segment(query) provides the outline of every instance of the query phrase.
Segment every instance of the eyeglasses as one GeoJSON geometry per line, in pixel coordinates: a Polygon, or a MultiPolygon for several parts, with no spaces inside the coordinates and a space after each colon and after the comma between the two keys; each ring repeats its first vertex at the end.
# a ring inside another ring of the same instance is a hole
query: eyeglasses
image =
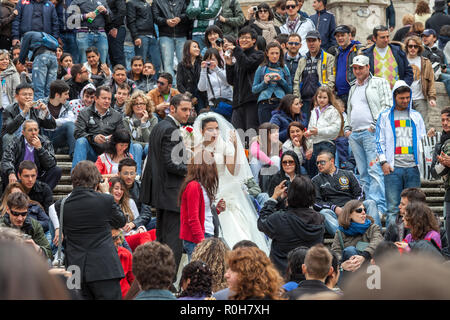
{"type": "Polygon", "coordinates": [[[286,7],[284,6],[280,6],[281,11],[282,10],[286,10],[286,7]]]}
{"type": "Polygon", "coordinates": [[[364,211],[365,213],[365,208],[363,207],[359,208],[358,208],[354,210],[355,212],[360,214],[364,211]]]}
{"type": "Polygon", "coordinates": [[[160,85],[165,85],[167,84],[161,81],[157,81],[157,84],[160,85]]]}
{"type": "Polygon", "coordinates": [[[295,163],[295,161],[291,160],[286,160],[282,161],[282,164],[285,165],[294,165],[295,163]]]}
{"type": "Polygon", "coordinates": [[[136,174],[136,172],[122,172],[121,175],[126,176],[135,176],[136,174]]]}
{"type": "Polygon", "coordinates": [[[417,45],[408,45],[408,48],[413,48],[417,49],[421,46],[417,45]]]}
{"type": "Polygon", "coordinates": [[[293,9],[297,7],[296,5],[286,5],[286,9],[293,9]]]}
{"type": "Polygon", "coordinates": [[[113,241],[115,241],[119,239],[120,239],[120,234],[112,237],[113,241]]]}
{"type": "Polygon", "coordinates": [[[288,42],[289,45],[291,45],[295,46],[300,45],[300,42],[288,42]]]}
{"type": "Polygon", "coordinates": [[[26,216],[28,212],[27,211],[23,212],[19,212],[11,210],[10,209],[11,214],[16,217],[18,217],[20,215],[24,217],[26,216]]]}
{"type": "Polygon", "coordinates": [[[134,106],[144,106],[145,108],[146,104],[144,103],[135,103],[134,106]]]}
{"type": "Polygon", "coordinates": [[[319,160],[321,161],[317,161],[316,164],[317,166],[322,165],[322,166],[326,164],[327,161],[323,160],[319,160]]]}

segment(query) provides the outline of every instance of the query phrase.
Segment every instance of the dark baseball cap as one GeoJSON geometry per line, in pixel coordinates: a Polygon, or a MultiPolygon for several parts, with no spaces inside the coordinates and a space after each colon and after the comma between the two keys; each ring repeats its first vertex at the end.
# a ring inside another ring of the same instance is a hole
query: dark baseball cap
{"type": "Polygon", "coordinates": [[[426,29],[422,32],[422,36],[428,36],[432,35],[437,36],[437,35],[434,29],[426,29]]]}
{"type": "Polygon", "coordinates": [[[333,35],[336,35],[336,33],[351,33],[351,32],[350,28],[346,25],[340,25],[336,27],[334,32],[333,35]]]}
{"type": "Polygon", "coordinates": [[[321,35],[320,35],[319,31],[316,30],[312,30],[308,32],[305,38],[308,39],[321,39],[321,35]]]}

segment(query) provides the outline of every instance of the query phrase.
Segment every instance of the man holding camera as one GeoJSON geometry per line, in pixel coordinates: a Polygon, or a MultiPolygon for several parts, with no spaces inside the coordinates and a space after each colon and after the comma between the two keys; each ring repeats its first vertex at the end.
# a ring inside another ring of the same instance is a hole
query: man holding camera
{"type": "MultiPolygon", "coordinates": [[[[312,179],[315,188],[316,198],[313,208],[325,217],[325,226],[328,233],[334,235],[339,226],[338,221],[338,216],[342,213],[344,205],[351,200],[362,200],[364,196],[361,187],[353,172],[336,168],[335,163],[334,155],[327,151],[322,151],[317,158],[316,164],[320,173],[312,179]]],[[[372,200],[365,200],[363,203],[367,214],[373,218],[376,224],[381,227],[380,215],[378,211],[376,202],[372,200]]]]}
{"type": "Polygon", "coordinates": [[[42,254],[47,259],[52,259],[52,254],[49,242],[45,236],[43,229],[39,222],[28,215],[29,198],[23,192],[16,192],[10,194],[7,199],[7,214],[4,215],[0,221],[0,227],[5,227],[17,229],[24,233],[23,238],[25,244],[30,245],[40,254],[42,254]]]}
{"type": "Polygon", "coordinates": [[[110,108],[112,95],[111,90],[108,86],[102,86],[97,88],[95,95],[95,101],[94,105],[83,109],[78,115],[75,125],[75,129],[74,133],[76,140],[72,166],[72,170],[77,163],[83,160],[90,160],[95,162],[98,156],[103,153],[107,143],[115,130],[125,129],[123,123],[122,115],[114,109],[110,108]]]}
{"type": "Polygon", "coordinates": [[[3,122],[0,136],[2,137],[2,153],[13,139],[20,136],[22,132],[22,127],[25,120],[30,119],[35,120],[38,124],[40,128],[52,129],[56,128],[56,124],[55,120],[51,115],[46,105],[40,101],[33,102],[34,90],[32,85],[27,83],[21,83],[16,88],[15,93],[15,99],[17,102],[13,103],[3,110],[3,122]]]}

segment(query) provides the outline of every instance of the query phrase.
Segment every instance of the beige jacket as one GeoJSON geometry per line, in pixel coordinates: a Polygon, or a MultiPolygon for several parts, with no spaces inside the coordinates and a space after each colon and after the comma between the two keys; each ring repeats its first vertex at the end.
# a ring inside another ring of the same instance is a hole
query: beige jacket
{"type": "MultiPolygon", "coordinates": [[[[336,74],[335,69],[335,58],[332,54],[322,51],[321,56],[317,63],[317,69],[319,72],[319,81],[322,86],[327,86],[334,91],[335,83],[335,78],[336,74]]],[[[302,74],[306,66],[306,57],[302,57],[299,61],[297,69],[295,73],[293,84],[293,94],[298,96],[301,98],[300,90],[300,86],[302,82],[302,74]]]]}

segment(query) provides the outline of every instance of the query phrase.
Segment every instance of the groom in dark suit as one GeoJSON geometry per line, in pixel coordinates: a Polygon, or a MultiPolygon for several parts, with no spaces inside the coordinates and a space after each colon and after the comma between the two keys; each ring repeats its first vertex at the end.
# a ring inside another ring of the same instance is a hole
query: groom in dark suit
{"type": "Polygon", "coordinates": [[[187,172],[187,162],[182,160],[186,157],[186,151],[180,133],[177,129],[187,122],[191,112],[192,104],[190,96],[183,94],[179,94],[172,97],[170,101],[170,112],[167,117],[158,123],[152,131],[149,140],[149,151],[144,174],[142,178],[142,189],[140,195],[140,199],[143,203],[151,205],[156,208],[157,214],[156,237],[159,242],[167,244],[173,251],[177,268],[180,262],[182,253],[182,242],[179,237],[180,227],[180,209],[178,205],[178,195],[183,181],[187,172]]]}

